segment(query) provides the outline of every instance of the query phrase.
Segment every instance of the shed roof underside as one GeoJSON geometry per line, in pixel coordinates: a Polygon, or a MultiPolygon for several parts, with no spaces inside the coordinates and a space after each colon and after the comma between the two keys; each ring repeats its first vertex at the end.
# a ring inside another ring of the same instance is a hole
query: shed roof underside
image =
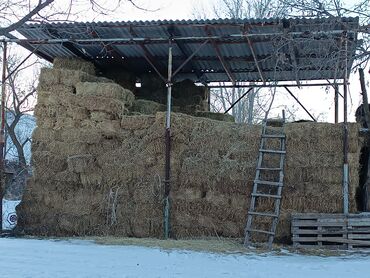
{"type": "Polygon", "coordinates": [[[80,57],[92,61],[102,69],[115,65],[135,73],[138,77],[153,70],[153,64],[163,76],[167,75],[169,39],[171,39],[173,58],[173,69],[175,70],[195,52],[194,56],[176,75],[177,80],[190,79],[196,82],[208,83],[213,82],[265,82],[340,79],[344,79],[346,59],[349,70],[352,64],[357,42],[358,18],[328,18],[324,19],[221,19],[213,20],[108,22],[72,23],[32,24],[22,26],[17,31],[27,39],[19,43],[29,49],[37,48],[36,54],[51,61],[56,57],[80,57]],[[348,43],[346,48],[343,38],[347,33],[348,43]],[[59,39],[66,39],[62,43],[59,39]]]}

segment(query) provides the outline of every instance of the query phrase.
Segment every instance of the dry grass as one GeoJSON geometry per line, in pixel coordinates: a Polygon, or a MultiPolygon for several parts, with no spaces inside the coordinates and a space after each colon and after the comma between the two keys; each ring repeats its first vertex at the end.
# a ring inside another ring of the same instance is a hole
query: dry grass
{"type": "Polygon", "coordinates": [[[251,251],[242,246],[241,239],[197,239],[176,240],[168,239],[170,240],[165,240],[150,238],[133,238],[111,237],[94,237],[92,238],[97,244],[108,245],[130,245],[147,247],[160,248],[166,250],[184,250],[205,252],[220,253],[248,253],[251,251]]]}

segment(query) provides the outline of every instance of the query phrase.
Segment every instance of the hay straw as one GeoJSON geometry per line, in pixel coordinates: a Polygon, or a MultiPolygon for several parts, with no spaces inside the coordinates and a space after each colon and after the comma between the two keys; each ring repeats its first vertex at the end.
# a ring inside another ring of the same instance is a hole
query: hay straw
{"type": "Polygon", "coordinates": [[[95,168],[95,161],[94,157],[90,154],[86,154],[82,155],[77,155],[69,156],[67,159],[68,167],[69,171],[76,173],[86,173],[90,171],[94,166],[95,168]]]}
{"type": "Polygon", "coordinates": [[[82,60],[84,59],[76,58],[60,58],[58,57],[54,59],[53,64],[54,69],[65,69],[81,71],[85,72],[91,75],[95,75],[95,68],[93,64],[93,63],[82,60]]]}
{"type": "Polygon", "coordinates": [[[115,83],[87,82],[81,82],[76,84],[76,94],[83,96],[89,96],[102,97],[110,99],[116,99],[123,100],[127,106],[131,106],[135,98],[132,92],[126,89],[115,83]]]}
{"type": "MultiPolygon", "coordinates": [[[[35,175],[32,184],[25,194],[25,204],[20,207],[20,224],[28,228],[33,234],[66,235],[104,234],[160,237],[162,233],[163,212],[163,178],[165,162],[165,148],[164,137],[165,113],[158,111],[164,107],[153,102],[141,101],[146,107],[140,107],[140,112],[153,115],[127,115],[127,109],[132,101],[130,93],[113,83],[101,84],[96,77],[81,71],[61,69],[42,70],[39,87],[42,95],[35,111],[38,125],[33,134],[32,150],[35,175]],[[112,211],[108,209],[109,192],[117,192],[114,209],[115,222],[107,225],[107,218],[112,211]],[[77,89],[74,95],[74,85],[77,89]],[[55,89],[58,93],[52,94],[55,89]]],[[[175,237],[221,236],[230,237],[242,237],[252,189],[260,140],[261,126],[250,126],[174,113],[171,120],[171,220],[172,232],[175,237]]],[[[291,212],[342,212],[342,141],[343,129],[341,125],[317,123],[298,123],[286,125],[287,147],[282,213],[278,227],[277,240],[287,240],[290,236],[289,218],[291,212]]],[[[357,170],[360,145],[357,125],[350,124],[349,156],[350,170],[350,195],[351,211],[355,210],[355,190],[358,184],[357,170]]],[[[274,203],[260,199],[257,203],[257,210],[271,209],[274,203]]],[[[196,98],[179,109],[196,110],[201,99],[196,98]]],[[[265,166],[272,166],[279,161],[276,157],[266,162],[265,166]]],[[[278,177],[270,173],[262,173],[263,178],[270,179],[278,177]]],[[[258,218],[257,223],[264,227],[270,223],[258,218]]],[[[278,141],[265,146],[269,148],[278,148],[278,141]]],[[[274,193],[266,188],[261,188],[263,192],[274,193]]],[[[133,110],[141,102],[135,101],[133,110]]]]}

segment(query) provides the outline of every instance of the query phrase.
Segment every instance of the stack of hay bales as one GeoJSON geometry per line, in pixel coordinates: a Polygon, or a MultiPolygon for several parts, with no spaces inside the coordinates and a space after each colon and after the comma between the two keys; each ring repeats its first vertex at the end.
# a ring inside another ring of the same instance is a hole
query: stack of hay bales
{"type": "MultiPolygon", "coordinates": [[[[213,121],[185,116],[178,116],[173,119],[173,133],[182,139],[174,141],[173,146],[183,145],[182,150],[172,152],[175,162],[172,197],[173,211],[172,220],[174,234],[179,237],[198,236],[202,235],[242,237],[254,179],[258,153],[261,128],[257,126],[246,126],[230,123],[213,121]]],[[[322,123],[292,123],[286,125],[287,143],[287,151],[285,167],[284,191],[283,195],[281,216],[278,227],[277,240],[286,241],[290,239],[290,212],[322,212],[331,213],[343,211],[342,190],[342,163],[343,159],[342,148],[343,129],[341,125],[322,123]]],[[[358,127],[355,123],[350,125],[349,156],[351,173],[350,186],[351,212],[356,210],[355,190],[358,185],[358,166],[359,148],[358,127]]],[[[265,209],[273,211],[272,203],[262,199],[258,202],[257,209],[261,211],[265,209]]],[[[256,217],[258,223],[267,225],[269,219],[256,217]]],[[[277,157],[269,161],[271,167],[278,167],[277,157]]],[[[265,174],[266,181],[274,178],[265,174]]]]}
{"type": "MultiPolygon", "coordinates": [[[[196,86],[193,81],[187,79],[182,81],[174,83],[172,87],[172,100],[173,110],[177,112],[189,114],[193,115],[197,111],[208,111],[207,92],[206,88],[202,86],[196,86]]],[[[158,104],[166,105],[167,97],[167,89],[166,85],[161,78],[154,74],[148,74],[141,76],[141,87],[136,90],[136,95],[138,98],[148,100],[158,104]]],[[[145,103],[148,105],[149,103],[145,103]]]]}
{"type": "MultiPolygon", "coordinates": [[[[24,196],[23,202],[19,209],[19,224],[29,233],[39,235],[94,235],[109,234],[121,236],[152,237],[161,237],[163,229],[163,184],[165,153],[164,135],[165,113],[127,115],[127,111],[134,102],[131,92],[108,80],[99,78],[78,68],[73,69],[55,68],[43,70],[40,77],[38,104],[35,113],[38,125],[33,135],[32,143],[34,176],[24,196]]],[[[250,126],[173,113],[171,123],[171,224],[172,236],[176,238],[208,236],[243,237],[245,223],[254,178],[261,131],[261,126],[250,126]]],[[[290,237],[290,212],[322,212],[333,213],[342,211],[342,125],[322,123],[293,123],[286,126],[287,140],[287,150],[284,188],[281,219],[278,226],[277,239],[283,241],[290,237]]],[[[350,195],[351,211],[355,211],[355,190],[358,184],[358,161],[360,149],[357,124],[351,124],[349,132],[350,195]]],[[[272,204],[259,200],[259,207],[268,207],[272,204]]],[[[259,223],[266,224],[263,219],[257,219],[259,223]]]]}

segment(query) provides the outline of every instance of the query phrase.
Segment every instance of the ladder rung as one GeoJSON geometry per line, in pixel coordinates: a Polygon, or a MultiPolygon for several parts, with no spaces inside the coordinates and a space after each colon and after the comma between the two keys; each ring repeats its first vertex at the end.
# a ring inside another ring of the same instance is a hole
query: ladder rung
{"type": "Polygon", "coordinates": [[[257,168],[257,170],[261,170],[272,171],[281,171],[284,169],[280,168],[270,168],[264,167],[261,167],[257,168]]]}
{"type": "Polygon", "coordinates": [[[247,229],[248,232],[254,232],[267,234],[272,235],[274,235],[274,233],[269,231],[254,229],[247,229]]]}
{"type": "Polygon", "coordinates": [[[272,198],[281,199],[282,197],[278,195],[265,194],[261,193],[252,193],[252,195],[251,193],[252,197],[261,197],[272,198]]]}
{"type": "Polygon", "coordinates": [[[277,214],[267,213],[259,212],[255,212],[249,211],[248,213],[251,215],[263,216],[270,217],[278,218],[279,216],[277,214]]]}
{"type": "Polygon", "coordinates": [[[268,181],[258,180],[254,180],[254,183],[259,184],[269,185],[276,186],[283,186],[283,183],[281,182],[274,182],[268,181]]]}
{"type": "Polygon", "coordinates": [[[258,150],[261,152],[267,153],[280,154],[286,154],[286,151],[278,150],[262,149],[258,150]]]}
{"type": "Polygon", "coordinates": [[[285,139],[286,136],[283,134],[262,134],[261,136],[264,138],[276,138],[285,139]]]}

